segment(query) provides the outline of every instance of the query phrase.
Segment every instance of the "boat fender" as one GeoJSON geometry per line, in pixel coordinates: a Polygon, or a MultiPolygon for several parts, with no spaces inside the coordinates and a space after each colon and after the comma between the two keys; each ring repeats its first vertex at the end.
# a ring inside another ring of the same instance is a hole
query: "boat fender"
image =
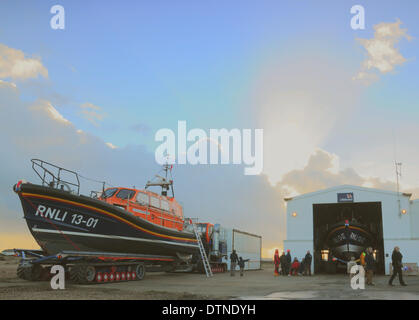
{"type": "Polygon", "coordinates": [[[27,182],[23,179],[21,180],[19,180],[13,187],[13,191],[17,193],[21,191],[21,186],[24,182],[25,183],[27,182]]]}

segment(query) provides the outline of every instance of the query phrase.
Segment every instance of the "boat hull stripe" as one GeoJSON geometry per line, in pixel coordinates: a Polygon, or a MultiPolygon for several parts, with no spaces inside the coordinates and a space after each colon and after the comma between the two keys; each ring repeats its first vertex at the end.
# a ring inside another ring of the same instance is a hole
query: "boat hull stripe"
{"type": "Polygon", "coordinates": [[[22,196],[30,197],[35,198],[41,198],[48,199],[73,205],[90,209],[107,215],[112,217],[133,227],[149,234],[160,237],[170,239],[194,243],[198,243],[196,239],[191,239],[179,237],[170,236],[151,231],[141,227],[116,215],[104,210],[91,206],[72,201],[44,195],[29,193],[22,193],[22,196]]]}
{"type": "Polygon", "coordinates": [[[68,231],[60,231],[47,229],[33,228],[32,227],[32,231],[36,232],[57,234],[62,233],[63,233],[67,235],[82,236],[90,237],[103,238],[113,239],[124,240],[141,241],[143,242],[162,243],[166,244],[183,246],[198,247],[197,245],[191,244],[177,243],[168,241],[158,240],[154,240],[139,238],[120,236],[115,236],[99,234],[89,233],[74,232],[68,231]]]}

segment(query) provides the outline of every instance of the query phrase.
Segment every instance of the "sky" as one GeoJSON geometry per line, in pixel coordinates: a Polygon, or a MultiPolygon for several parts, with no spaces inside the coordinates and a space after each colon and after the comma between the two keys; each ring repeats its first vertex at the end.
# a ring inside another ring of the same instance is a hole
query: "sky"
{"type": "Polygon", "coordinates": [[[179,165],[174,168],[176,194],[189,215],[262,235],[266,256],[276,247],[282,248],[282,240],[286,237],[284,197],[342,184],[351,184],[395,190],[394,160],[403,162],[401,188],[419,198],[419,149],[417,145],[419,109],[419,64],[417,60],[419,49],[419,2],[411,0],[393,1],[362,1],[365,12],[365,30],[351,29],[351,7],[360,3],[354,0],[332,1],[143,1],[18,1],[5,0],[0,3],[0,139],[4,152],[0,174],[0,249],[33,244],[23,220],[20,205],[10,187],[20,179],[36,180],[28,161],[35,156],[76,170],[87,176],[126,186],[141,186],[160,169],[153,156],[158,143],[153,137],[160,128],[177,129],[178,121],[185,120],[189,128],[264,129],[264,165],[262,175],[243,176],[243,165],[179,165]],[[51,7],[57,3],[65,8],[65,29],[51,29],[51,7]]]}

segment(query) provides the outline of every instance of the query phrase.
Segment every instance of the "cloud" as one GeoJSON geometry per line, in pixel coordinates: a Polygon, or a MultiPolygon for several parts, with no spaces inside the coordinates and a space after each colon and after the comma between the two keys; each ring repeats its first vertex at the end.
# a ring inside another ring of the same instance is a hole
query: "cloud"
{"type": "Polygon", "coordinates": [[[37,78],[39,75],[45,77],[43,78],[48,78],[48,71],[43,65],[40,59],[34,58],[26,58],[24,53],[20,50],[10,48],[3,44],[0,44],[0,78],[10,78],[16,80],[25,80],[31,78],[37,78]]]}
{"type": "Polygon", "coordinates": [[[17,87],[15,83],[6,81],[0,80],[0,87],[8,87],[13,89],[17,89],[17,87]]]}
{"type": "Polygon", "coordinates": [[[310,157],[305,167],[302,169],[293,170],[284,175],[283,179],[277,184],[286,190],[291,190],[295,193],[290,195],[302,194],[312,192],[318,190],[340,185],[347,184],[395,191],[396,187],[395,183],[391,181],[382,180],[376,177],[363,177],[356,172],[353,168],[348,168],[341,170],[339,167],[339,160],[338,156],[321,149],[317,149],[310,157]]]}
{"type": "Polygon", "coordinates": [[[71,125],[71,122],[62,116],[53,105],[48,101],[42,100],[37,102],[29,108],[32,110],[44,113],[48,117],[65,125],[71,125]]]}
{"type": "Polygon", "coordinates": [[[114,145],[110,142],[107,142],[106,144],[109,148],[113,149],[117,149],[118,147],[114,145]]]}
{"type": "Polygon", "coordinates": [[[367,51],[367,59],[363,62],[361,71],[352,79],[356,80],[360,80],[368,84],[378,79],[378,75],[372,71],[378,71],[379,74],[385,74],[394,70],[396,66],[403,65],[407,60],[402,55],[396,47],[396,45],[401,39],[405,38],[411,41],[411,37],[407,33],[407,29],[400,28],[402,21],[398,20],[394,23],[380,23],[374,26],[374,37],[371,39],[356,39],[367,51]]]}
{"type": "Polygon", "coordinates": [[[91,103],[85,103],[80,106],[81,110],[81,113],[83,117],[94,125],[99,126],[98,122],[102,121],[103,120],[105,115],[102,113],[102,109],[98,106],[95,105],[91,103]]]}
{"type": "Polygon", "coordinates": [[[368,85],[378,80],[379,78],[379,76],[377,74],[364,71],[361,71],[351,79],[359,81],[365,85],[368,85]]]}

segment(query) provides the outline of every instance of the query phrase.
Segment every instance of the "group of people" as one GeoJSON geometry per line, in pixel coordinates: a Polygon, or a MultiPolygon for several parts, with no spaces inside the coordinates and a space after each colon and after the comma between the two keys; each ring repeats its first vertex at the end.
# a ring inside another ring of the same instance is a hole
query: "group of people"
{"type": "MultiPolygon", "coordinates": [[[[292,261],[291,253],[289,249],[280,256],[277,248],[274,257],[274,275],[277,276],[281,275],[288,276],[306,275],[311,276],[311,268],[312,256],[309,250],[300,262],[296,256],[292,261]]],[[[376,269],[376,260],[374,256],[372,247],[369,247],[361,253],[359,261],[361,266],[364,268],[366,277],[366,284],[370,286],[374,285],[373,280],[373,276],[376,269]]],[[[397,275],[400,283],[404,287],[406,284],[403,279],[402,270],[403,266],[402,262],[403,256],[400,251],[400,248],[396,246],[393,251],[392,256],[392,262],[393,272],[388,284],[393,287],[393,281],[397,275]]],[[[234,276],[237,265],[240,267],[240,276],[243,276],[245,264],[250,259],[244,259],[238,256],[235,249],[230,255],[231,269],[231,276],[234,276]]],[[[353,266],[357,265],[356,257],[351,257],[351,260],[347,264],[347,271],[352,277],[351,271],[353,266]]]]}
{"type": "Polygon", "coordinates": [[[280,257],[279,252],[277,248],[275,251],[274,260],[275,269],[274,270],[274,275],[277,276],[281,275],[285,276],[289,276],[306,275],[311,276],[311,268],[312,256],[309,250],[307,252],[304,258],[302,258],[300,262],[296,256],[292,261],[291,253],[288,248],[286,255],[284,251],[280,257]]]}
{"type": "Polygon", "coordinates": [[[230,255],[230,270],[231,268],[230,274],[231,276],[235,276],[235,271],[238,264],[240,271],[240,276],[242,277],[244,273],[245,262],[249,261],[249,259],[244,259],[241,257],[239,257],[234,249],[230,255]]]}
{"type": "MultiPolygon", "coordinates": [[[[370,246],[366,250],[361,253],[359,261],[361,266],[365,269],[366,279],[366,284],[370,286],[374,286],[373,280],[373,276],[376,269],[376,260],[373,254],[373,250],[370,246]]],[[[402,270],[403,266],[402,262],[403,256],[400,251],[400,248],[396,246],[393,251],[392,256],[392,262],[393,272],[388,284],[393,287],[393,281],[398,274],[400,285],[407,286],[403,279],[402,270]]],[[[353,266],[357,265],[354,257],[351,257],[351,261],[348,262],[347,269],[348,274],[351,274],[351,270],[353,266]]]]}

